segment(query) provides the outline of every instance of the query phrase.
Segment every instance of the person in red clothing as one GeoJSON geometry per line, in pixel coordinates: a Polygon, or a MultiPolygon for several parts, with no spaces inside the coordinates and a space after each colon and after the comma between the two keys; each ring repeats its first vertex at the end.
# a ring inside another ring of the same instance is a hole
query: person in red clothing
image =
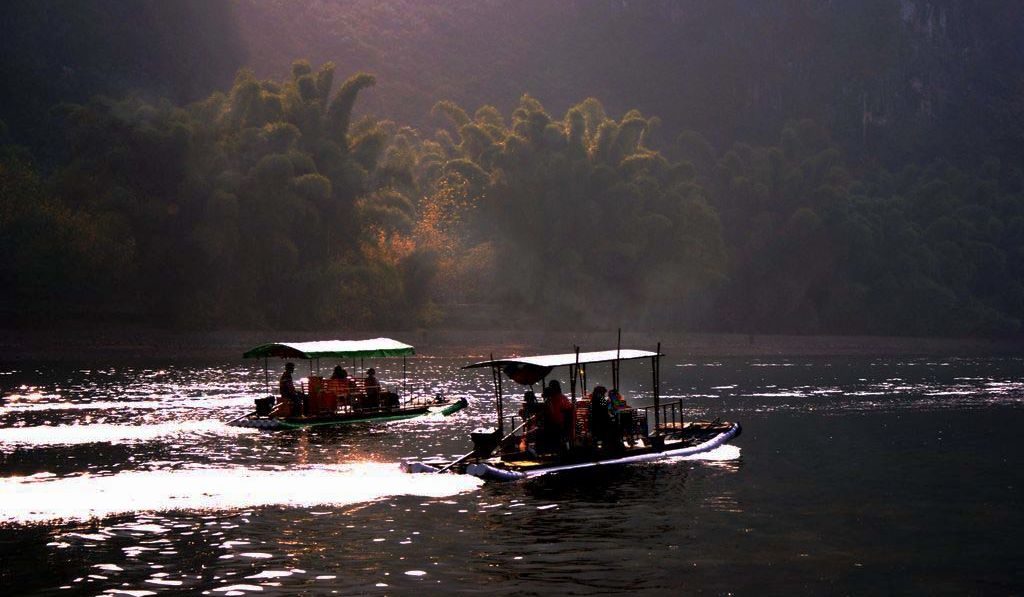
{"type": "Polygon", "coordinates": [[[547,452],[564,450],[569,439],[572,422],[572,406],[569,400],[561,391],[560,383],[556,380],[552,380],[544,390],[543,395],[545,399],[542,411],[543,423],[539,440],[543,438],[540,449],[547,452]]]}

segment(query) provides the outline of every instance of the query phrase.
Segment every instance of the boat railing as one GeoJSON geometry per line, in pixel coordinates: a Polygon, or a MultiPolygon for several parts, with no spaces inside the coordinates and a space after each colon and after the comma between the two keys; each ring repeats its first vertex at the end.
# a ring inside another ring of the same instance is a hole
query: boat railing
{"type": "Polygon", "coordinates": [[[664,403],[656,406],[654,405],[635,407],[638,412],[643,411],[641,417],[647,420],[648,426],[653,429],[655,434],[664,434],[682,430],[684,421],[683,410],[683,401],[680,399],[674,402],[664,403]],[[656,421],[656,425],[651,424],[656,421]]]}
{"type": "Polygon", "coordinates": [[[539,428],[539,422],[536,417],[531,420],[524,418],[523,413],[513,413],[502,418],[503,429],[507,436],[498,448],[501,453],[513,452],[533,447],[537,439],[536,435],[539,428]]]}

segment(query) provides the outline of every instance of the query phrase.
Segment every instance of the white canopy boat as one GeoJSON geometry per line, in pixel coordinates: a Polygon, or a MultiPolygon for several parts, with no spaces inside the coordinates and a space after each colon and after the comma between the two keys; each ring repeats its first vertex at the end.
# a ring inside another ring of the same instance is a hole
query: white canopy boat
{"type": "Polygon", "coordinates": [[[659,342],[656,352],[619,348],[598,352],[580,352],[578,346],[573,353],[492,359],[468,365],[464,369],[480,368],[491,369],[496,403],[496,427],[475,429],[471,434],[474,450],[455,460],[433,459],[403,462],[403,470],[412,473],[434,473],[449,472],[496,480],[515,480],[571,470],[650,461],[709,452],[735,439],[742,432],[739,423],[716,420],[689,420],[684,417],[683,400],[663,404],[660,397],[660,361],[662,356],[659,342]],[[527,400],[517,414],[509,418],[511,431],[506,435],[503,376],[530,389],[538,381],[545,385],[552,370],[568,367],[571,399],[571,427],[554,442],[550,430],[545,433],[544,409],[531,406],[532,389],[526,393],[527,400]],[[604,418],[603,409],[607,403],[599,391],[587,394],[587,367],[600,364],[611,364],[612,396],[619,386],[620,365],[624,361],[650,361],[653,401],[651,405],[630,407],[624,403],[612,404],[610,418],[604,418]],[[599,427],[597,417],[604,420],[599,427]]]}

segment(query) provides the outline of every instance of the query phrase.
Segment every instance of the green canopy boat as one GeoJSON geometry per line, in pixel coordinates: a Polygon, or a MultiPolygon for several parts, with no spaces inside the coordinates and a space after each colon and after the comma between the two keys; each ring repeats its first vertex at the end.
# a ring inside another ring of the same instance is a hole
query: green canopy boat
{"type": "Polygon", "coordinates": [[[401,357],[403,361],[403,391],[405,386],[407,357],[416,354],[413,346],[388,338],[377,338],[365,340],[336,340],[305,342],[283,342],[263,344],[245,352],[242,358],[263,358],[267,396],[255,399],[256,411],[230,421],[228,425],[265,429],[290,429],[364,422],[407,419],[427,414],[451,415],[468,405],[465,399],[449,400],[440,396],[403,398],[371,376],[333,376],[327,379],[319,376],[320,359],[352,360],[354,370],[357,360],[401,357]],[[285,359],[301,359],[309,362],[310,376],[300,382],[296,387],[302,399],[303,412],[293,412],[293,403],[271,393],[268,361],[271,357],[285,359]]]}
{"type": "Polygon", "coordinates": [[[364,358],[405,357],[415,355],[415,350],[413,346],[388,338],[376,338],[367,340],[337,340],[302,342],[271,343],[258,346],[244,353],[242,358],[260,358],[271,357],[313,360],[323,358],[347,359],[352,358],[364,358]]]}

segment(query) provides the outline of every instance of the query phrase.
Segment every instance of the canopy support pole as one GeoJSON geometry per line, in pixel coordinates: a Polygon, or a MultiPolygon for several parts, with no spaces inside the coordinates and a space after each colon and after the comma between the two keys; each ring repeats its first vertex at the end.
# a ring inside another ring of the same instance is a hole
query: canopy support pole
{"type": "Polygon", "coordinates": [[[575,363],[573,367],[571,378],[571,383],[572,405],[573,409],[572,413],[572,423],[570,437],[570,445],[575,448],[576,434],[576,386],[577,378],[580,373],[580,369],[579,358],[580,350],[579,346],[575,346],[575,363]]]}
{"type": "MultiPolygon", "coordinates": [[[[492,376],[494,384],[494,389],[496,401],[497,419],[498,436],[503,436],[503,412],[502,387],[501,372],[498,366],[492,364],[492,376]]],[[[495,360],[492,353],[491,355],[491,361],[495,360]]]]}
{"type": "Polygon", "coordinates": [[[407,380],[407,357],[403,355],[403,385],[402,383],[403,394],[407,393],[406,392],[407,380]]]}
{"type": "Polygon", "coordinates": [[[660,342],[658,342],[655,356],[652,357],[652,381],[654,397],[655,427],[656,432],[660,423],[660,342]]]}
{"type": "Polygon", "coordinates": [[[621,393],[621,389],[619,386],[620,366],[621,346],[621,328],[618,328],[617,337],[616,357],[613,368],[613,384],[617,390],[621,393]]]}
{"type": "Polygon", "coordinates": [[[580,349],[576,345],[575,350],[576,360],[573,366],[570,378],[571,400],[573,405],[575,406],[576,400],[576,390],[577,378],[579,371],[579,355],[580,349]]]}
{"type": "Polygon", "coordinates": [[[270,394],[269,378],[268,357],[264,357],[265,384],[267,394],[270,394]]]}

